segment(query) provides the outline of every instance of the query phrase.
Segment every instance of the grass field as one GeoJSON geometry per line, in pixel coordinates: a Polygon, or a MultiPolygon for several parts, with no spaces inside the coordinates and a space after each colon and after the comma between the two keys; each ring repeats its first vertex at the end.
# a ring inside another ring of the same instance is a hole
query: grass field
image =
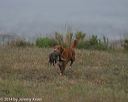
{"type": "MultiPolygon", "coordinates": [[[[9,97],[20,98],[41,98],[41,100],[33,101],[34,102],[128,102],[128,53],[127,53],[123,51],[98,51],[80,50],[76,50],[76,60],[71,69],[70,70],[68,65],[63,76],[58,75],[59,70],[57,67],[55,68],[52,66],[48,66],[48,55],[51,51],[51,49],[45,49],[33,47],[31,48],[12,48],[7,47],[3,48],[0,48],[0,101],[2,100],[1,98],[6,97],[11,98],[9,97]]],[[[25,102],[29,102],[28,100],[26,101],[22,101],[25,102]]]]}

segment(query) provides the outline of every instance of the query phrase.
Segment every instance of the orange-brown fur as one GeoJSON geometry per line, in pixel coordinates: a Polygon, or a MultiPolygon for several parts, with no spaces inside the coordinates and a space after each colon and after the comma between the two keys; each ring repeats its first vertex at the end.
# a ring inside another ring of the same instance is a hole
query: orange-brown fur
{"type": "Polygon", "coordinates": [[[63,60],[59,63],[59,67],[61,72],[60,74],[62,75],[63,74],[65,69],[68,62],[71,61],[70,66],[70,68],[75,60],[75,50],[73,49],[75,49],[77,44],[77,40],[74,40],[74,41],[70,47],[68,48],[64,48],[64,47],[60,45],[56,45],[54,48],[55,51],[59,52],[61,56],[61,60],[63,60]]]}

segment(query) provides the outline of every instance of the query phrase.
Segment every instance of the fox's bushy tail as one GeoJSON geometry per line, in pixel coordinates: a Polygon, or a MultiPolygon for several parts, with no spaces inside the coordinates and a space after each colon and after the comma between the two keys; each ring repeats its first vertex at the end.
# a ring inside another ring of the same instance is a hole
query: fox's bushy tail
{"type": "Polygon", "coordinates": [[[78,43],[78,39],[75,39],[71,45],[70,48],[75,49],[76,48],[78,43]]]}

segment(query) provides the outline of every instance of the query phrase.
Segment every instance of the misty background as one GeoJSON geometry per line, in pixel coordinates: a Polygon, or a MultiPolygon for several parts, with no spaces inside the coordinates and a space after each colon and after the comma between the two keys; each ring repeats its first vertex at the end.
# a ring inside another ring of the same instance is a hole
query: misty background
{"type": "Polygon", "coordinates": [[[0,32],[6,32],[11,34],[14,33],[27,37],[31,37],[38,36],[41,34],[55,34],[53,33],[57,31],[60,32],[66,32],[67,28],[73,32],[78,31],[82,31],[87,33],[88,34],[95,34],[101,36],[105,35],[107,37],[111,39],[119,39],[123,37],[128,34],[128,0],[0,0],[0,32]]]}

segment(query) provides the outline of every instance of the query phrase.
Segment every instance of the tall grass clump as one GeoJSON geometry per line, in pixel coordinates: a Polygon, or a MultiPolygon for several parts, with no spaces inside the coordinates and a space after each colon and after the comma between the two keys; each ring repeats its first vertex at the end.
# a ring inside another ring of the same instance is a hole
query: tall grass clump
{"type": "Polygon", "coordinates": [[[26,39],[13,39],[15,40],[8,41],[7,44],[8,46],[15,47],[30,47],[34,45],[34,44],[30,42],[25,40],[26,39]]]}
{"type": "Polygon", "coordinates": [[[56,43],[65,47],[70,47],[71,44],[73,39],[73,33],[71,32],[67,32],[64,34],[57,32],[55,32],[55,40],[58,42],[56,43]]]}
{"type": "Polygon", "coordinates": [[[63,34],[59,33],[60,32],[55,32],[55,39],[57,42],[57,44],[62,45],[64,45],[64,38],[63,34]]]}
{"type": "Polygon", "coordinates": [[[70,47],[70,46],[72,42],[73,37],[73,33],[71,32],[67,32],[66,35],[65,40],[66,46],[70,47]]]}
{"type": "Polygon", "coordinates": [[[75,35],[76,39],[78,39],[82,41],[85,39],[86,33],[79,31],[78,32],[77,31],[75,35]]]}

